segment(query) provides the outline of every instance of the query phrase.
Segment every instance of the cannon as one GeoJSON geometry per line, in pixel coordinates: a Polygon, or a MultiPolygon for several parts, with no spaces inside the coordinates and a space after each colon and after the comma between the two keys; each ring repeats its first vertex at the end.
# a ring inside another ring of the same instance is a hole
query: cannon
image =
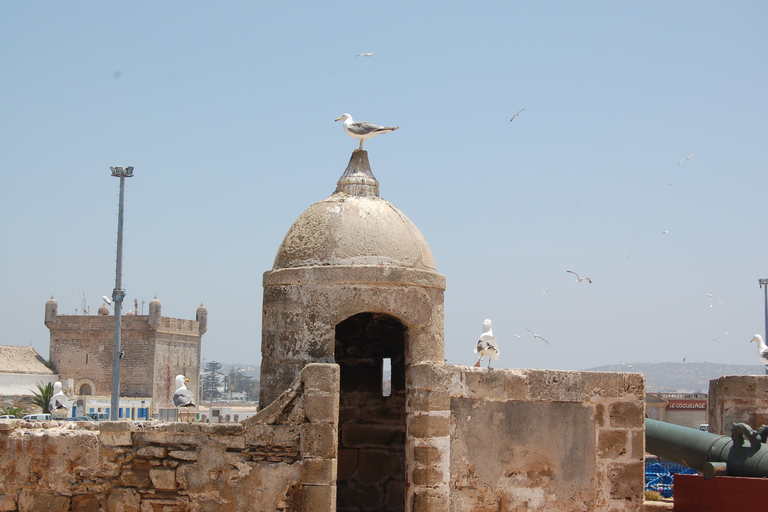
{"type": "Polygon", "coordinates": [[[715,476],[768,477],[768,447],[765,443],[768,437],[768,427],[764,426],[756,430],[743,423],[734,423],[730,436],[723,436],[646,418],[645,423],[646,452],[683,465],[703,473],[704,478],[708,480],[715,476]]]}

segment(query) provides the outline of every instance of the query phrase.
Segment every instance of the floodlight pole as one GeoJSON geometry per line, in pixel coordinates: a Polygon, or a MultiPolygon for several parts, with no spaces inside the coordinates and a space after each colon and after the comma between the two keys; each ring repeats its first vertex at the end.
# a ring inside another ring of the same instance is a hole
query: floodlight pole
{"type": "MultiPolygon", "coordinates": [[[[768,279],[759,279],[760,288],[764,288],[765,300],[765,340],[768,341],[768,279]]],[[[768,365],[766,365],[766,375],[768,375],[768,365]]]]}
{"type": "Polygon", "coordinates": [[[113,291],[112,298],[114,305],[115,326],[114,331],[113,370],[110,416],[110,420],[118,421],[119,397],[120,371],[121,337],[121,307],[125,292],[122,288],[122,255],[123,233],[124,201],[124,192],[125,178],[133,177],[133,167],[110,167],[113,176],[120,178],[118,222],[117,241],[116,272],[115,287],[113,291]]]}

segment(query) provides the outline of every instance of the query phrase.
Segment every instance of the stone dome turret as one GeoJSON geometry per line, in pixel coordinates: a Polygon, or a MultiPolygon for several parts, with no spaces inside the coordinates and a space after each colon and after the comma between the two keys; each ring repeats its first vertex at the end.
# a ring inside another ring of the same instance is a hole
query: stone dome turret
{"type": "Polygon", "coordinates": [[[273,270],[291,268],[317,266],[357,266],[378,265],[402,267],[435,272],[436,268],[430,248],[420,231],[402,212],[389,202],[379,197],[379,185],[371,171],[366,151],[355,151],[334,193],[326,199],[313,204],[302,213],[287,233],[276,255],[273,270]]]}
{"type": "Polygon", "coordinates": [[[98,315],[105,316],[110,315],[110,311],[109,307],[105,304],[102,304],[98,309],[98,315]]]}

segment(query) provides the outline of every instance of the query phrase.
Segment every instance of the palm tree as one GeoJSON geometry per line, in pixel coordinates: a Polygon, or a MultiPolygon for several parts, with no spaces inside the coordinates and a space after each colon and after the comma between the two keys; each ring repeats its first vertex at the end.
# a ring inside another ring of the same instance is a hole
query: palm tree
{"type": "Polygon", "coordinates": [[[37,383],[38,392],[33,392],[33,397],[31,400],[32,404],[39,406],[42,410],[43,413],[50,413],[49,407],[49,403],[54,393],[53,388],[53,384],[49,382],[43,386],[41,383],[37,383]]]}

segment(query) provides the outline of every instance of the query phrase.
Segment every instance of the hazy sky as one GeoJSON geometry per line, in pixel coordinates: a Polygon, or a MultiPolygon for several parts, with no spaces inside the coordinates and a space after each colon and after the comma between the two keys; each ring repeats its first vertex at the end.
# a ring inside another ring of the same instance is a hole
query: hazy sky
{"type": "Polygon", "coordinates": [[[0,210],[2,216],[0,288],[1,344],[32,345],[47,358],[49,334],[43,323],[45,301],[53,294],[65,315],[81,311],[84,296],[92,314],[114,287],[119,179],[110,176],[110,166],[135,166],[134,177],[127,180],[123,287],[127,293],[126,310],[158,296],[164,316],[193,319],[200,302],[210,311],[202,352],[207,361],[260,363],[262,274],[270,268],[283,237],[303,209],[331,195],[356,145],[333,120],[348,111],[356,119],[401,128],[364,144],[383,195],[420,227],[447,282],[445,317],[446,357],[450,363],[474,364],[473,346],[489,317],[503,349],[497,367],[575,369],[625,362],[701,361],[757,364],[752,334],[764,332],[764,296],[757,279],[768,278],[768,229],[764,206],[768,189],[768,5],[765,1],[503,2],[8,2],[0,2],[0,210]],[[567,270],[591,277],[594,283],[578,282],[567,270]],[[552,345],[534,339],[527,328],[545,337],[552,345]]]}

